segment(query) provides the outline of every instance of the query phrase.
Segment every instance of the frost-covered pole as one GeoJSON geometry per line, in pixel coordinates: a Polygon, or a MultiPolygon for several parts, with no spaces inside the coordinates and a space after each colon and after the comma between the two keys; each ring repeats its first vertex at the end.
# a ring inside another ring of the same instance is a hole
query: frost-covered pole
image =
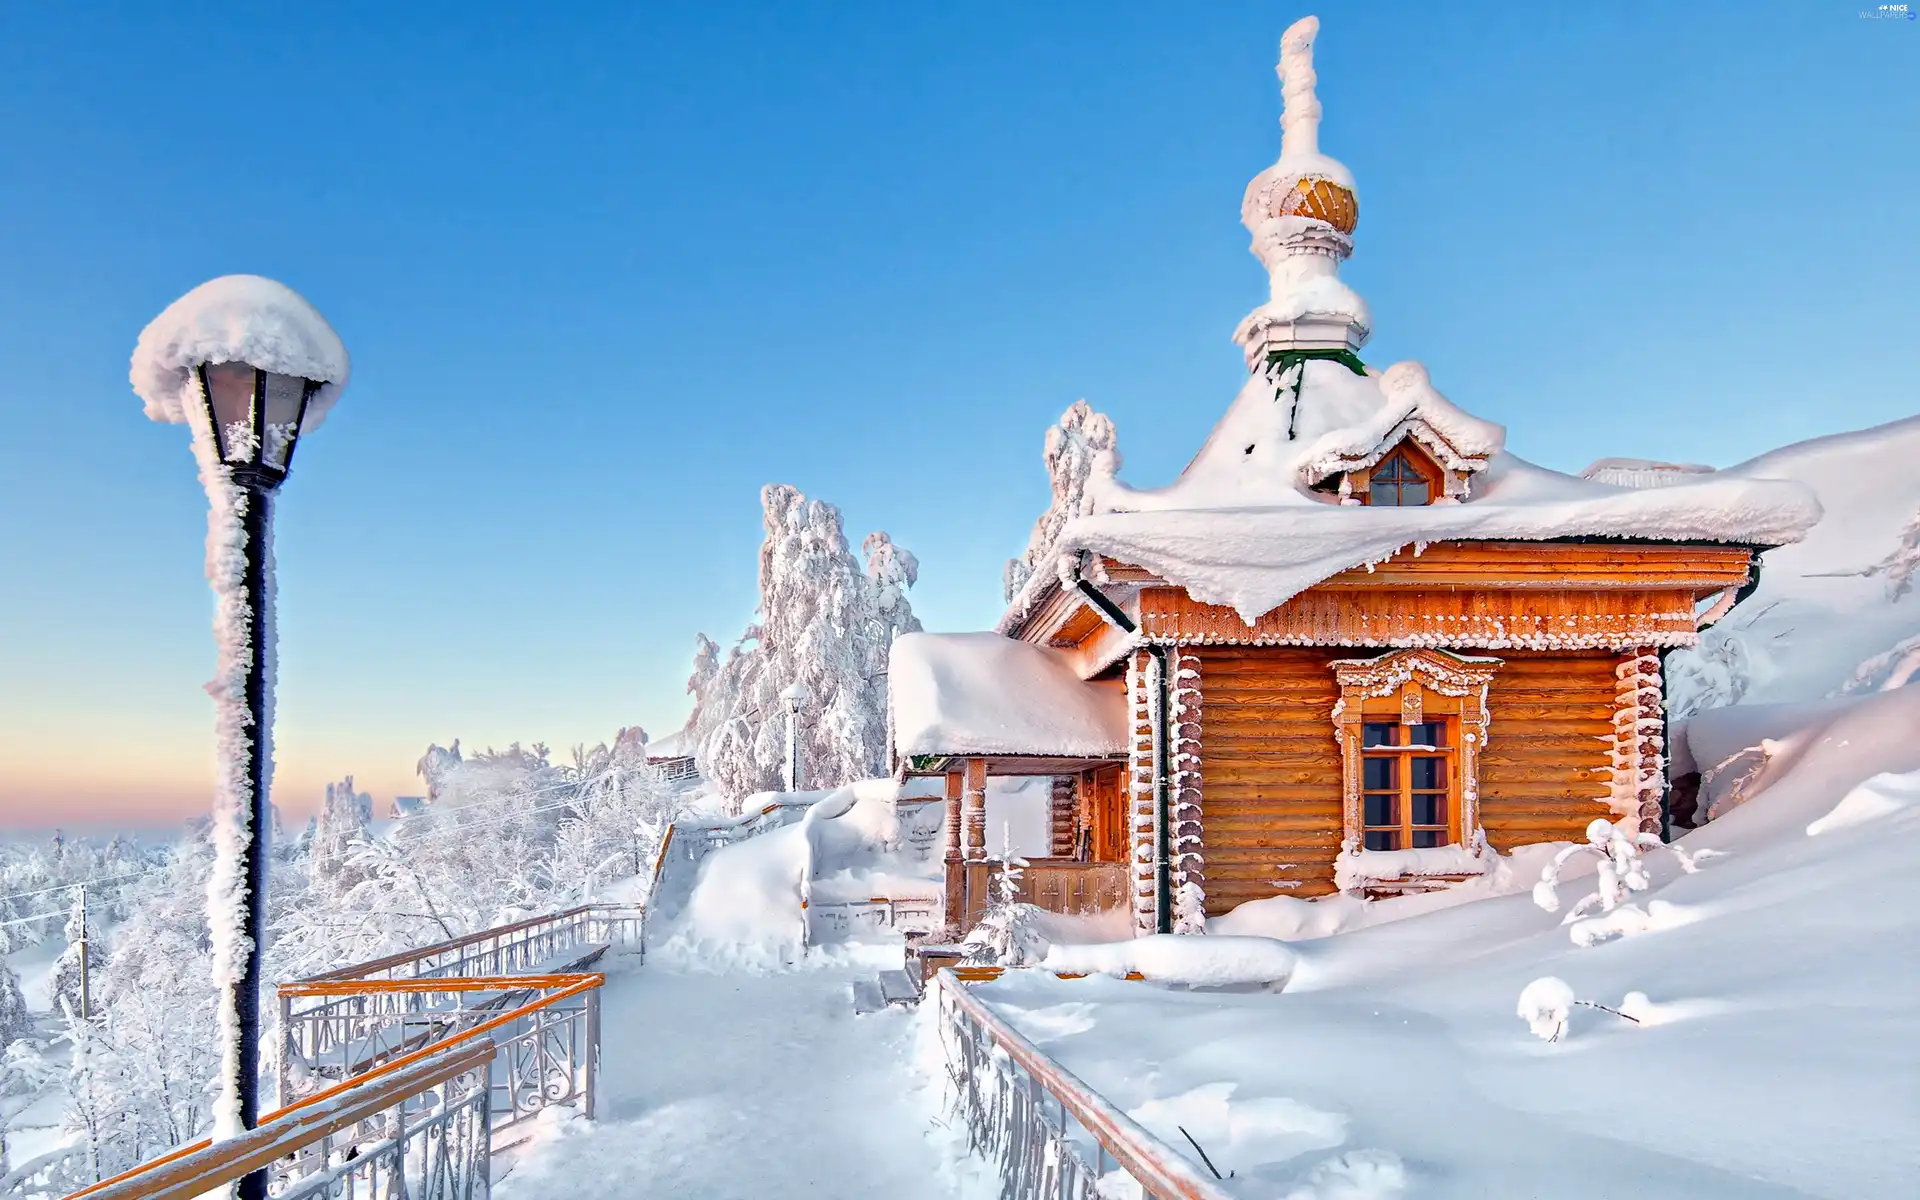
{"type": "MultiPolygon", "coordinates": [[[[274,492],[287,476],[296,443],[322,421],[347,381],[350,363],[337,334],[310,304],[282,284],[255,276],[226,276],[202,285],[173,303],[140,334],[129,373],[150,419],[187,425],[210,507],[206,570],[215,598],[216,677],[205,687],[216,706],[215,864],[208,884],[208,916],[219,1005],[222,1064],[214,1110],[215,1138],[227,1140],[256,1125],[259,1112],[260,997],[266,905],[275,663],[274,585],[271,525],[274,492]]],[[[237,1194],[244,1200],[265,1200],[265,1171],[242,1179],[237,1194]]]]}

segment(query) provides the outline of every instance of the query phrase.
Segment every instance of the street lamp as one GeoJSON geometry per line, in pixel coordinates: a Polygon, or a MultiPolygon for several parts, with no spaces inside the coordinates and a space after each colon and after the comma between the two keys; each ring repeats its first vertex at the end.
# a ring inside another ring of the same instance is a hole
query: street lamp
{"type": "MultiPolygon", "coordinates": [[[[188,425],[210,507],[206,570],[215,595],[216,677],[206,688],[216,703],[215,865],[207,889],[223,1061],[215,1112],[215,1137],[227,1140],[256,1125],[259,1113],[259,1009],[266,903],[275,647],[274,583],[271,526],[274,493],[287,476],[296,444],[322,420],[349,379],[349,359],[335,331],[306,300],[282,284],[256,276],[236,275],[211,280],[176,300],[140,333],[129,375],[150,419],[188,425]]],[[[265,1196],[264,1171],[242,1181],[242,1200],[265,1196]]]]}
{"type": "Polygon", "coordinates": [[[802,779],[798,730],[799,713],[810,696],[810,692],[803,683],[796,681],[779,694],[787,713],[786,740],[786,772],[785,787],[788,792],[800,791],[802,779]]]}

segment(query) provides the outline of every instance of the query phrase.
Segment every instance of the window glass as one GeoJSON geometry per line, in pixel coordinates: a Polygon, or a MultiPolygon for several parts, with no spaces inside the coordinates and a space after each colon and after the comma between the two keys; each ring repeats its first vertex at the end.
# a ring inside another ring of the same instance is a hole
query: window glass
{"type": "Polygon", "coordinates": [[[1445,835],[1439,831],[1429,831],[1420,830],[1412,832],[1412,848],[1433,848],[1443,846],[1445,835]]]}
{"type": "Polygon", "coordinates": [[[1411,802],[1412,817],[1411,825],[1442,825],[1446,823],[1446,806],[1444,794],[1417,794],[1412,795],[1411,802]]]}
{"type": "Polygon", "coordinates": [[[1365,823],[1370,826],[1377,825],[1397,825],[1397,797],[1390,795],[1367,795],[1365,799],[1365,823]]]}
{"type": "Polygon", "coordinates": [[[1394,758],[1385,756],[1369,756],[1364,760],[1363,781],[1363,788],[1369,791],[1394,789],[1398,787],[1397,771],[1398,763],[1394,758]]]}
{"type": "Polygon", "coordinates": [[[1368,830],[1365,835],[1365,849],[1370,850],[1394,850],[1399,848],[1398,841],[1398,832],[1390,830],[1368,830]]]}
{"type": "Polygon", "coordinates": [[[1438,757],[1416,757],[1411,760],[1410,765],[1411,772],[1410,787],[1416,790],[1438,790],[1446,788],[1446,760],[1438,757]]]}
{"type": "Polygon", "coordinates": [[[1392,723],[1378,722],[1368,722],[1363,724],[1363,746],[1371,746],[1393,745],[1397,726],[1392,723]]]}

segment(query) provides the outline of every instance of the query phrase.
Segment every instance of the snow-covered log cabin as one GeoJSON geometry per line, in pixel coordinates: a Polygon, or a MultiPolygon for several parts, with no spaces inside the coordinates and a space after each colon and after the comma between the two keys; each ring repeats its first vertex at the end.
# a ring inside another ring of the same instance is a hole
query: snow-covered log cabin
{"type": "Polygon", "coordinates": [[[1025,872],[1034,902],[1064,910],[1123,902],[1140,932],[1203,930],[1207,918],[1259,897],[1429,888],[1483,869],[1488,849],[1579,836],[1596,814],[1631,819],[1656,834],[1665,826],[1663,656],[1718,620],[1756,583],[1760,550],[1798,539],[1820,512],[1800,484],[1676,472],[1656,486],[1622,486],[1541,469],[1504,451],[1505,430],[1450,403],[1416,361],[1377,368],[1358,357],[1372,330],[1367,305],[1337,274],[1352,249],[1359,204],[1348,168],[1321,153],[1311,49],[1318,21],[1307,17],[1282,38],[1282,154],[1247,186],[1241,212],[1272,292],[1235,330],[1250,376],[1188,466],[1168,487],[1140,490],[1118,481],[1110,425],[1075,458],[1050,441],[1058,526],[1009,575],[1010,605],[994,633],[902,636],[888,673],[896,758],[901,774],[946,776],[947,924],[957,930],[978,913],[993,865],[984,834],[988,775],[1051,776],[1051,854],[1025,872]]]}

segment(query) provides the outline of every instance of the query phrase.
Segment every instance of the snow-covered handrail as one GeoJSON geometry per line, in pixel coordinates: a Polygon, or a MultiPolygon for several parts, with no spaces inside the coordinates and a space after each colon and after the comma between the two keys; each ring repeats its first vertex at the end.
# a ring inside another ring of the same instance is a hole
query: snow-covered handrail
{"type": "Polygon", "coordinates": [[[951,968],[940,970],[938,983],[941,1023],[949,1038],[949,1051],[962,1057],[953,1074],[975,1146],[996,1154],[1008,1176],[1003,1196],[1096,1197],[1103,1169],[1110,1162],[1136,1182],[1149,1200],[1231,1200],[1230,1195],[1198,1171],[1188,1159],[1103,1098],[989,1009],[951,968]],[[1086,1163],[1067,1126],[1068,1116],[1091,1139],[1094,1162],[1086,1163]],[[1019,1081],[998,1061],[1001,1057],[1027,1078],[1019,1081]],[[1048,1113],[1044,1099],[1052,1099],[1059,1119],[1048,1113]]]}
{"type": "Polygon", "coordinates": [[[644,954],[643,925],[646,913],[644,907],[607,904],[587,904],[559,912],[515,922],[423,947],[320,973],[296,982],[304,984],[329,981],[472,976],[496,976],[525,973],[570,948],[603,942],[639,946],[644,954]]]}
{"type": "MultiPolygon", "coordinates": [[[[402,1177],[413,1174],[415,1190],[424,1183],[419,1173],[438,1174],[457,1191],[456,1178],[486,1180],[487,1164],[486,1081],[495,1050],[484,1039],[434,1049],[267,1116],[256,1128],[217,1144],[205,1139],[126,1173],[75,1192],[68,1200],[191,1200],[214,1192],[250,1173],[295,1159],[311,1169],[298,1175],[279,1196],[302,1197],[353,1191],[349,1176],[361,1175],[370,1194],[409,1194],[402,1177]],[[425,1110],[408,1111],[407,1103],[432,1096],[425,1110]]],[[[482,1181],[467,1194],[485,1194],[482,1181]]]]}

